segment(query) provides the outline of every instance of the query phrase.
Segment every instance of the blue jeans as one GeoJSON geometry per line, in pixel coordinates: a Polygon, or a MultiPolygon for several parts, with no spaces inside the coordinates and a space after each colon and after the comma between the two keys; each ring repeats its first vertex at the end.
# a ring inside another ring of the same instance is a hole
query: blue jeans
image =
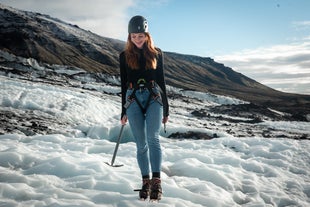
{"type": "MultiPolygon", "coordinates": [[[[156,100],[152,98],[148,106],[146,106],[148,98],[150,94],[149,89],[138,89],[135,94],[136,98],[141,104],[143,107],[147,107],[147,111],[144,115],[142,111],[136,100],[132,102],[126,111],[130,127],[136,143],[137,151],[137,159],[138,163],[142,176],[147,176],[150,172],[150,165],[152,172],[160,172],[161,170],[162,155],[161,148],[159,140],[159,136],[163,114],[163,108],[161,103],[156,100]]],[[[126,96],[127,97],[132,94],[133,89],[128,89],[126,96]]]]}

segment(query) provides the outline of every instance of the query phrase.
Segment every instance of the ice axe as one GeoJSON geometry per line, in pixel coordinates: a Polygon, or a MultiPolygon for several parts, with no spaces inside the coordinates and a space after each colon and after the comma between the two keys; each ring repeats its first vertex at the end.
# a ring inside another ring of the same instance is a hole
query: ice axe
{"type": "Polygon", "coordinates": [[[110,165],[108,162],[105,163],[113,167],[119,167],[123,166],[122,164],[118,165],[114,165],[114,163],[118,149],[121,139],[124,127],[125,127],[125,123],[124,125],[122,125],[117,141],[113,155],[112,160],[110,165]]]}

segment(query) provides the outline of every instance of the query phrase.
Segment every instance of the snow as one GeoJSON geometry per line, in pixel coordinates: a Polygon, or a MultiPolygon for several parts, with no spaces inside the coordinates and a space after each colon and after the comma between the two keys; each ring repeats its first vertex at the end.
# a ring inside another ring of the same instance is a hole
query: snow
{"type": "MultiPolygon", "coordinates": [[[[212,94],[196,93],[168,87],[170,91],[191,98],[191,103],[185,103],[181,100],[175,99],[171,100],[171,114],[166,133],[162,130],[161,139],[163,154],[162,176],[163,198],[158,204],[138,200],[138,194],[132,190],[140,187],[141,179],[136,160],[136,149],[129,126],[125,126],[122,142],[119,148],[115,164],[123,164],[123,167],[111,167],[104,162],[110,163],[120,129],[120,104],[119,87],[102,83],[86,83],[81,87],[70,87],[35,81],[24,80],[0,75],[0,106],[8,110],[31,110],[43,117],[53,116],[67,124],[51,126],[58,133],[29,136],[18,134],[8,134],[0,135],[0,206],[12,207],[31,206],[75,206],[92,207],[96,206],[121,207],[156,206],[194,207],[207,206],[211,207],[254,206],[310,206],[310,140],[298,140],[282,138],[263,138],[259,136],[240,138],[227,134],[224,129],[205,129],[198,118],[190,115],[188,109],[226,104],[241,104],[241,100],[212,94]],[[216,133],[219,138],[208,140],[170,139],[168,135],[175,132],[185,132],[187,131],[198,131],[210,134],[216,133]],[[97,91],[85,90],[85,88],[91,88],[97,91]]],[[[266,128],[273,128],[295,132],[309,134],[310,127],[309,122],[289,122],[268,120],[258,124],[266,128]]],[[[38,70],[46,70],[33,61],[29,61],[38,70]]],[[[66,69],[59,68],[59,73],[66,69]]]]}
{"type": "MultiPolygon", "coordinates": [[[[162,137],[163,159],[163,179],[164,198],[155,206],[306,206],[309,202],[310,187],[309,180],[309,142],[283,139],[273,140],[257,138],[253,139],[239,139],[226,137],[207,141],[202,140],[193,142],[192,140],[175,141],[162,137]]],[[[121,144],[116,161],[125,165],[116,169],[103,162],[109,162],[114,149],[115,143],[104,139],[74,138],[56,134],[54,135],[41,135],[29,137],[20,135],[0,135],[1,145],[0,159],[1,195],[0,205],[4,206],[139,206],[152,205],[146,202],[139,201],[133,189],[140,187],[140,177],[138,167],[135,160],[135,146],[133,142],[121,144]]]]}

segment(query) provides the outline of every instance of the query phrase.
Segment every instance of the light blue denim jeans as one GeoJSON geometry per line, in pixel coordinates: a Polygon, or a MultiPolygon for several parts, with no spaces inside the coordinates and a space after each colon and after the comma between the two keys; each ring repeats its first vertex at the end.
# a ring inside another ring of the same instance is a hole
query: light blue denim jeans
{"type": "MultiPolygon", "coordinates": [[[[136,143],[137,151],[137,159],[138,163],[142,176],[150,175],[150,165],[152,172],[160,172],[161,170],[162,155],[159,137],[163,114],[163,107],[161,103],[156,100],[152,98],[150,101],[145,114],[144,115],[142,111],[136,100],[132,102],[126,111],[130,127],[136,143]]],[[[136,98],[141,104],[144,107],[146,107],[147,102],[150,92],[146,89],[138,89],[135,94],[136,98]]],[[[128,89],[126,96],[127,97],[132,94],[133,89],[128,89]]]]}

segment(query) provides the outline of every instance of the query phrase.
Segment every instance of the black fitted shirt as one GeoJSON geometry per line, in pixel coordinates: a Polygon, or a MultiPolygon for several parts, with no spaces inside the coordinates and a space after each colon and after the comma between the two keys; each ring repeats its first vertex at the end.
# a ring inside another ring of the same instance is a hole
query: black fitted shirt
{"type": "Polygon", "coordinates": [[[120,53],[119,60],[120,58],[120,67],[121,83],[122,105],[122,111],[121,118],[126,114],[126,108],[124,107],[126,100],[126,94],[128,87],[129,83],[136,84],[139,79],[143,79],[147,81],[145,82],[155,81],[161,89],[161,94],[163,105],[163,114],[166,118],[169,114],[169,108],[166,91],[165,79],[163,69],[163,56],[162,52],[159,48],[155,48],[159,51],[157,58],[157,66],[155,70],[146,68],[146,61],[142,50],[140,50],[139,61],[139,69],[130,69],[126,62],[125,52],[120,53]]]}

